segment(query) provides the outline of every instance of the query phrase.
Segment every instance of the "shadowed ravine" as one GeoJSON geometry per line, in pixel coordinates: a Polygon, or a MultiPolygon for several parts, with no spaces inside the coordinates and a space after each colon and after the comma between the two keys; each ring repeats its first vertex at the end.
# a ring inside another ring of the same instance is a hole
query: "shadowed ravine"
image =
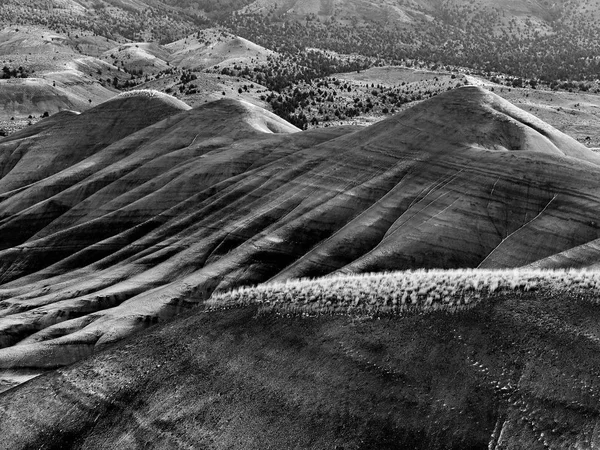
{"type": "Polygon", "coordinates": [[[248,104],[231,100],[218,101],[193,109],[170,96],[136,94],[118,97],[78,115],[62,115],[0,140],[0,369],[14,371],[52,368],[72,363],[120,339],[205,301],[213,292],[270,280],[416,268],[503,268],[527,266],[564,267],[575,260],[578,267],[593,266],[598,260],[600,194],[599,157],[572,139],[489,92],[474,86],[448,92],[367,128],[331,128],[302,132],[273,114],[248,104]]]}

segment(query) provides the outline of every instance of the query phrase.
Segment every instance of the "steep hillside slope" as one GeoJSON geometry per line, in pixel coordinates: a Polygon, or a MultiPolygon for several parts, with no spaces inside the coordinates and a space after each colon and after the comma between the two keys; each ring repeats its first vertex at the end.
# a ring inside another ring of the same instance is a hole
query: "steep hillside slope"
{"type": "MultiPolygon", "coordinates": [[[[136,95],[120,97],[81,114],[0,141],[0,347],[0,369],[48,368],[70,363],[129,334],[205,301],[213,292],[264,281],[350,272],[365,272],[416,268],[517,267],[530,264],[600,238],[598,223],[600,157],[572,139],[486,90],[467,86],[439,96],[367,128],[330,128],[302,133],[271,113],[241,101],[223,100],[192,109],[167,96],[136,95]]],[[[599,259],[587,257],[588,265],[599,259]]]]}
{"type": "Polygon", "coordinates": [[[130,340],[70,368],[61,369],[0,395],[0,448],[15,450],[29,448],[122,448],[341,449],[541,449],[594,448],[599,444],[597,432],[600,394],[598,340],[599,309],[596,303],[578,296],[557,296],[545,291],[482,300],[478,307],[459,313],[414,311],[401,316],[376,318],[350,315],[301,317],[262,312],[255,306],[205,312],[201,311],[130,340]]]}

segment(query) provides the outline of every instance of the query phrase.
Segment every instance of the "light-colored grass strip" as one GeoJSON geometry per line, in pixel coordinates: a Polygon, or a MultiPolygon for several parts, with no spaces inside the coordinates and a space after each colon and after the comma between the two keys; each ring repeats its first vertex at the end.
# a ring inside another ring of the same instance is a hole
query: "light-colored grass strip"
{"type": "Polygon", "coordinates": [[[156,97],[161,98],[165,98],[172,97],[167,94],[161,92],[157,90],[149,89],[135,89],[137,90],[126,91],[119,94],[114,98],[145,97],[152,98],[156,97]]]}
{"type": "Polygon", "coordinates": [[[494,270],[466,269],[462,270],[423,270],[353,275],[337,275],[314,279],[303,279],[263,284],[253,287],[245,287],[213,295],[206,305],[209,310],[221,309],[247,305],[259,305],[262,311],[271,311],[286,314],[318,315],[323,314],[394,314],[440,310],[452,312],[468,309],[476,305],[483,299],[513,293],[521,293],[536,290],[559,292],[590,297],[600,297],[600,272],[580,270],[494,270]]]}

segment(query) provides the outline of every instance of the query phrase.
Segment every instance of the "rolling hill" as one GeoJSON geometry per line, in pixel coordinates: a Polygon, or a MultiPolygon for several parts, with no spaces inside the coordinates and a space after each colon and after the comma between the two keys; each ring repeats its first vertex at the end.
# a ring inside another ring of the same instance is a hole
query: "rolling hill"
{"type": "Polygon", "coordinates": [[[533,268],[594,268],[600,259],[598,218],[600,155],[483,87],[467,86],[442,93],[368,127],[331,127],[303,132],[266,110],[241,100],[223,99],[192,108],[174,97],[150,90],[127,92],[78,114],[63,111],[0,141],[0,391],[0,428],[5,448],[187,447],[230,448],[321,448],[333,445],[346,448],[558,448],[592,445],[598,409],[596,278],[584,274],[531,272],[533,268]],[[352,274],[417,269],[520,269],[512,272],[423,272],[352,279],[352,274]],[[293,278],[324,277],[320,281],[287,282],[293,278]],[[259,283],[256,289],[229,290],[259,283]],[[139,333],[158,323],[163,325],[150,332],[139,333]]]}
{"type": "Polygon", "coordinates": [[[168,68],[168,62],[170,58],[169,52],[159,45],[155,43],[128,43],[117,47],[106,50],[101,57],[112,63],[115,67],[119,65],[131,73],[136,73],[139,71],[146,73],[154,73],[162,71],[168,68]]]}
{"type": "Polygon", "coordinates": [[[267,0],[6,0],[0,11],[0,55],[4,66],[0,83],[0,135],[12,131],[0,144],[0,449],[58,448],[555,449],[597,447],[600,407],[598,302],[600,254],[600,154],[588,148],[597,144],[598,7],[588,2],[459,1],[267,0]],[[324,122],[377,123],[302,130],[266,110],[265,104],[300,127],[309,112],[324,122]],[[14,117],[29,125],[14,133],[14,117]],[[556,93],[535,88],[539,86],[575,91],[556,93]]]}
{"type": "Polygon", "coordinates": [[[99,36],[87,34],[67,35],[54,32],[45,27],[33,26],[21,26],[20,28],[8,27],[0,32],[0,57],[4,62],[4,73],[11,76],[7,79],[0,79],[0,131],[18,129],[17,122],[33,123],[45,113],[52,114],[63,110],[84,111],[117,95],[120,89],[156,89],[184,97],[192,105],[222,98],[236,98],[246,100],[264,107],[268,104],[260,98],[260,92],[268,92],[264,86],[239,77],[221,76],[221,68],[267,65],[268,58],[277,54],[222,30],[206,29],[165,46],[154,42],[134,42],[121,44],[99,36]],[[214,73],[205,73],[203,69],[212,69],[214,73]]]}
{"type": "Polygon", "coordinates": [[[600,237],[596,211],[600,157],[581,144],[492,93],[478,87],[463,87],[435,97],[372,126],[318,129],[302,133],[276,116],[249,103],[227,99],[192,108],[169,96],[150,91],[134,92],[111,100],[78,115],[45,121],[0,141],[0,237],[0,369],[41,370],[69,364],[132,333],[203,302],[216,292],[244,285],[291,278],[423,268],[511,268],[537,264],[582,246],[589,246],[583,267],[595,264],[594,242],[600,237]]]}
{"type": "Polygon", "coordinates": [[[47,27],[31,26],[20,26],[20,28],[11,27],[0,30],[0,58],[3,62],[4,74],[16,72],[16,76],[0,80],[0,123],[26,118],[39,117],[45,113],[52,114],[65,110],[82,111],[110,99],[118,93],[105,79],[122,79],[129,76],[112,65],[93,56],[84,55],[82,51],[96,53],[114,44],[104,38],[87,36],[71,37],[51,31],[47,27]]]}
{"type": "Polygon", "coordinates": [[[243,66],[248,65],[252,67],[262,64],[266,64],[268,56],[274,56],[275,52],[271,51],[240,37],[231,34],[222,30],[208,29],[171,43],[165,46],[171,53],[169,59],[171,64],[185,69],[198,70],[210,68],[214,66],[225,67],[236,65],[243,66]]]}

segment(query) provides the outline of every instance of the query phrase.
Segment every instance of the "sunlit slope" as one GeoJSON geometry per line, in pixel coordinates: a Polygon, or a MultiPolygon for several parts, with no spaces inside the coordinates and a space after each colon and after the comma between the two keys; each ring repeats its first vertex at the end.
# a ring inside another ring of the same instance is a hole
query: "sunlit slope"
{"type": "Polygon", "coordinates": [[[121,80],[129,76],[106,62],[91,56],[84,56],[81,52],[85,50],[95,55],[106,46],[111,47],[114,43],[96,36],[86,36],[58,34],[44,27],[32,26],[20,26],[0,29],[0,55],[5,67],[20,74],[22,69],[27,78],[13,77],[0,80],[0,120],[21,119],[29,116],[40,117],[45,113],[54,114],[59,111],[68,110],[82,111],[114,97],[118,92],[109,85],[101,83],[99,78],[112,80],[114,76],[121,80]]]}
{"type": "Polygon", "coordinates": [[[91,103],[97,104],[113,97],[117,94],[97,83],[92,83],[86,78],[70,72],[52,74],[54,79],[61,80],[57,83],[47,79],[35,78],[4,80],[0,80],[0,119],[6,120],[31,116],[40,117],[44,114],[48,115],[67,110],[81,111],[89,108],[91,103]]]}
{"type": "MultiPolygon", "coordinates": [[[[80,168],[76,165],[108,146],[181,110],[190,109],[184,103],[168,96],[156,94],[155,96],[122,96],[115,100],[106,102],[84,114],[62,120],[46,132],[21,139],[19,134],[9,137],[0,142],[0,162],[2,169],[2,177],[0,181],[0,194],[4,200],[14,197],[16,190],[40,188],[31,184],[45,180],[47,184],[52,184],[56,187],[65,188],[64,184],[58,186],[49,178],[62,172],[64,177],[80,168]]],[[[5,203],[2,203],[3,217],[9,216],[12,212],[4,212],[5,203]]],[[[26,203],[19,202],[18,208],[23,210],[26,203]]],[[[35,228],[35,223],[31,223],[31,229],[35,228]]]]}
{"type": "MultiPolygon", "coordinates": [[[[273,114],[244,102],[225,100],[190,109],[168,96],[153,94],[120,97],[74,117],[61,120],[0,142],[0,189],[0,345],[0,368],[51,367],[72,362],[100,347],[208,299],[213,291],[267,281],[348,272],[368,272],[414,268],[515,267],[527,265],[600,238],[597,222],[600,186],[598,157],[579,143],[489,92],[475,87],[466,87],[441,95],[368,128],[335,128],[301,132],[273,114]]],[[[600,258],[591,255],[588,265],[600,258]]]]}
{"type": "Polygon", "coordinates": [[[170,56],[168,51],[158,44],[154,43],[149,43],[140,42],[125,44],[105,51],[102,57],[112,63],[116,66],[120,65],[125,68],[131,73],[153,73],[168,69],[167,61],[170,56]]]}
{"type": "Polygon", "coordinates": [[[245,39],[225,32],[209,29],[197,35],[192,35],[166,45],[165,48],[171,52],[170,63],[178,67],[197,70],[215,66],[224,67],[236,65],[244,66],[250,64],[258,65],[260,63],[266,64],[268,57],[276,55],[273,51],[267,49],[245,39]]]}
{"type": "Polygon", "coordinates": [[[1,448],[205,448],[260,449],[271,448],[430,449],[477,449],[484,448],[545,449],[592,448],[599,444],[597,432],[600,394],[598,340],[599,306],[587,298],[539,292],[484,299],[474,308],[459,313],[415,311],[391,318],[372,319],[346,315],[305,317],[262,312],[256,305],[206,313],[201,311],[119,345],[88,360],[0,394],[1,448]]]}

